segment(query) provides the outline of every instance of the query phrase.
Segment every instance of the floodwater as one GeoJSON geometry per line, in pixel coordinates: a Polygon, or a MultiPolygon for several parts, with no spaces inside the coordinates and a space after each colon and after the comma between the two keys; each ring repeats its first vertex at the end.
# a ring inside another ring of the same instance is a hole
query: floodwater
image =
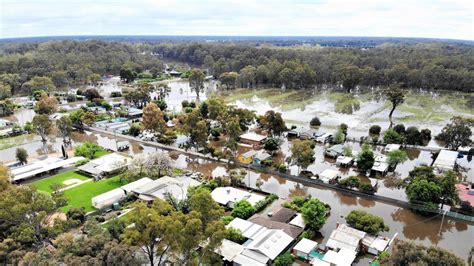
{"type": "MultiPolygon", "coordinates": [[[[447,219],[441,224],[441,218],[423,216],[408,210],[387,204],[347,195],[331,190],[307,186],[275,176],[251,171],[247,171],[247,175],[243,181],[251,187],[255,187],[257,179],[263,180],[262,190],[275,194],[284,199],[289,199],[295,196],[304,196],[309,195],[331,205],[332,209],[331,215],[322,229],[318,241],[323,241],[335,227],[337,222],[344,222],[344,216],[354,209],[361,209],[382,217],[390,227],[390,231],[382,234],[391,237],[398,232],[398,238],[412,240],[425,245],[437,245],[451,251],[466,259],[474,239],[474,227],[463,222],[447,219]]],[[[356,137],[366,135],[370,124],[379,117],[384,118],[381,113],[386,111],[386,106],[366,95],[359,96],[361,102],[367,102],[371,104],[360,104],[361,108],[351,115],[342,115],[335,112],[332,92],[314,92],[314,96],[301,98],[301,92],[296,92],[290,95],[274,90],[270,93],[246,90],[225,92],[221,94],[229,103],[256,110],[259,115],[271,109],[281,112],[289,124],[308,124],[310,119],[315,115],[319,116],[323,123],[323,128],[331,129],[345,121],[349,126],[349,134],[356,137]],[[243,93],[238,99],[236,94],[243,93]],[[281,94],[285,99],[281,101],[281,94]]],[[[177,167],[202,172],[205,176],[212,177],[225,176],[228,171],[225,164],[191,157],[185,155],[170,153],[177,167]]],[[[195,93],[191,93],[187,82],[170,82],[171,91],[167,101],[170,110],[179,112],[183,100],[194,101],[196,97],[195,93]]],[[[46,152],[51,153],[59,152],[62,142],[60,138],[51,137],[45,147],[37,135],[18,146],[26,148],[31,159],[46,152]]],[[[393,175],[404,178],[416,165],[432,163],[431,152],[408,150],[409,160],[397,166],[393,175]]],[[[413,117],[403,120],[406,125],[416,124],[419,128],[430,127],[434,132],[441,129],[449,117],[443,117],[443,110],[458,110],[457,106],[444,105],[441,112],[433,114],[433,121],[428,117],[423,120],[410,122],[413,117]]],[[[86,141],[94,142],[106,148],[113,149],[116,144],[114,137],[89,132],[81,133],[75,132],[72,137],[72,145],[86,141]]],[[[315,148],[315,162],[307,168],[316,173],[329,169],[338,170],[333,160],[323,157],[324,146],[318,144],[315,148]]],[[[405,200],[404,189],[388,188],[380,181],[379,194],[405,200]]],[[[156,151],[156,148],[131,141],[130,155],[156,151]]],[[[0,160],[6,162],[15,160],[15,147],[0,151],[0,160]]],[[[32,110],[23,109],[12,117],[21,123],[33,117],[32,110]]],[[[282,160],[290,155],[291,141],[284,140],[280,156],[282,160]]],[[[414,100],[409,97],[407,106],[404,110],[396,111],[396,120],[406,116],[411,105],[415,106],[414,100]]],[[[202,101],[215,92],[215,84],[207,84],[205,92],[200,95],[202,101]]],[[[470,167],[466,174],[473,174],[473,162],[463,158],[457,161],[460,165],[470,167]]],[[[343,176],[358,175],[353,169],[343,170],[343,176]]],[[[348,142],[355,152],[360,150],[360,144],[348,142]]],[[[465,116],[472,116],[472,111],[465,109],[465,116]]],[[[290,171],[296,174],[297,168],[291,167],[290,171]]],[[[444,96],[428,96],[437,97],[444,102],[444,96]]],[[[366,257],[358,263],[366,264],[366,257]]],[[[381,147],[374,147],[379,152],[381,147]]],[[[380,121],[376,123],[385,126],[380,121]]]]}

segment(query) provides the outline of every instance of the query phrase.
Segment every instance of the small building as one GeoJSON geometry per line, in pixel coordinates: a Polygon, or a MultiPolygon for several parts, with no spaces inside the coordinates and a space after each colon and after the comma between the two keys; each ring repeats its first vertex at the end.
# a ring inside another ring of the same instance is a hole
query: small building
{"type": "Polygon", "coordinates": [[[325,150],[325,156],[333,158],[337,158],[339,156],[343,155],[344,151],[344,145],[340,144],[338,144],[330,147],[325,150]]]}
{"type": "Polygon", "coordinates": [[[293,249],[294,255],[302,259],[306,260],[310,260],[311,258],[311,252],[312,252],[316,251],[318,244],[317,242],[311,240],[306,238],[302,238],[296,245],[293,249]]]}
{"type": "Polygon", "coordinates": [[[172,70],[168,72],[169,75],[174,77],[178,77],[182,75],[182,72],[176,71],[177,70],[172,70]]]}
{"type": "Polygon", "coordinates": [[[384,149],[384,151],[388,153],[389,152],[397,150],[399,150],[401,146],[400,144],[387,144],[384,149]]]}
{"type": "Polygon", "coordinates": [[[96,114],[103,114],[107,112],[107,111],[104,107],[98,106],[93,106],[91,107],[87,107],[87,110],[96,114]]]}
{"type": "Polygon", "coordinates": [[[301,127],[298,127],[294,128],[289,131],[288,130],[287,137],[290,138],[299,138],[301,134],[307,132],[308,130],[307,128],[301,127]]]}
{"type": "Polygon", "coordinates": [[[364,232],[350,227],[344,224],[336,226],[338,227],[334,230],[333,230],[325,246],[330,249],[335,251],[343,249],[349,250],[353,251],[357,253],[360,249],[362,240],[367,234],[364,232]]]}
{"type": "Polygon", "coordinates": [[[324,133],[319,131],[315,129],[308,129],[305,131],[300,133],[299,139],[306,140],[311,139],[316,140],[317,137],[323,135],[324,133]]]}
{"type": "Polygon", "coordinates": [[[323,133],[320,135],[315,137],[315,140],[318,142],[325,143],[329,141],[331,139],[332,135],[333,134],[327,133],[323,133]]]}
{"type": "Polygon", "coordinates": [[[123,189],[119,188],[117,188],[99,195],[94,197],[91,199],[92,205],[93,206],[98,209],[113,205],[115,203],[119,202],[127,197],[123,189]]]}
{"type": "Polygon", "coordinates": [[[261,195],[243,190],[228,186],[229,187],[218,187],[214,189],[211,193],[212,198],[217,202],[222,205],[232,209],[235,203],[242,200],[247,200],[250,204],[254,206],[258,202],[265,199],[265,197],[261,195]]]}
{"type": "Polygon", "coordinates": [[[13,123],[5,119],[0,119],[0,129],[2,129],[13,126],[13,123]]]}
{"type": "Polygon", "coordinates": [[[338,156],[336,160],[336,165],[343,167],[348,167],[352,165],[354,161],[354,158],[349,156],[338,156]]]}
{"type": "Polygon", "coordinates": [[[11,169],[12,179],[15,183],[16,182],[23,180],[36,176],[38,176],[55,171],[61,168],[66,167],[73,165],[77,162],[85,159],[84,157],[79,156],[65,159],[58,157],[47,157],[47,158],[34,161],[26,165],[11,169]]]}
{"type": "Polygon", "coordinates": [[[167,195],[171,196],[178,200],[182,200],[186,198],[187,194],[188,188],[191,187],[199,186],[201,183],[189,177],[183,176],[173,177],[165,176],[158,179],[140,186],[132,189],[132,193],[136,195],[140,199],[146,201],[152,201],[158,198],[162,199],[166,199],[167,195]]]}
{"type": "Polygon", "coordinates": [[[150,183],[154,181],[153,180],[147,177],[145,177],[132,182],[127,184],[123,186],[121,186],[121,189],[125,191],[125,194],[129,195],[133,194],[132,191],[133,190],[137,188],[150,183]]]}
{"type": "Polygon", "coordinates": [[[289,223],[291,225],[293,225],[300,228],[304,229],[306,226],[306,224],[303,219],[302,214],[298,213],[289,223]]]}
{"type": "Polygon", "coordinates": [[[456,167],[456,163],[458,155],[458,151],[441,150],[433,164],[433,167],[439,172],[443,172],[447,171],[452,170],[456,167]]]}
{"type": "Polygon", "coordinates": [[[257,148],[261,146],[263,142],[267,137],[267,136],[262,135],[252,132],[248,132],[250,133],[247,133],[240,135],[240,142],[244,144],[250,145],[255,148],[257,148]]]}
{"type": "Polygon", "coordinates": [[[387,174],[388,171],[390,166],[387,162],[387,156],[383,155],[378,155],[375,157],[375,161],[374,164],[371,169],[372,173],[377,174],[379,174],[383,176],[387,174]]]}
{"type": "Polygon", "coordinates": [[[130,158],[117,153],[110,153],[98,158],[91,161],[83,165],[78,167],[78,170],[88,175],[97,178],[101,178],[110,175],[115,174],[126,168],[130,162],[130,158]]]}
{"type": "Polygon", "coordinates": [[[244,251],[244,247],[241,245],[227,239],[223,239],[222,243],[220,247],[216,249],[216,253],[220,255],[225,262],[229,263],[233,262],[236,257],[244,251]]]}
{"type": "Polygon", "coordinates": [[[262,150],[254,151],[256,150],[251,150],[239,156],[239,160],[243,163],[259,165],[264,161],[271,159],[271,155],[262,150]]]}
{"type": "Polygon", "coordinates": [[[143,111],[140,109],[131,107],[127,109],[127,117],[132,118],[138,118],[142,116],[143,115],[143,111]]]}
{"type": "Polygon", "coordinates": [[[381,252],[385,251],[388,247],[390,242],[390,239],[386,237],[377,236],[371,235],[366,235],[362,240],[362,244],[364,251],[368,252],[368,253],[373,255],[377,255],[381,252]]]}
{"type": "Polygon", "coordinates": [[[325,183],[333,183],[337,181],[340,177],[340,176],[339,172],[331,169],[326,169],[321,172],[321,173],[317,175],[318,179],[324,182],[325,183]]]}
{"type": "Polygon", "coordinates": [[[320,259],[320,257],[316,257],[311,261],[311,265],[316,266],[351,266],[356,258],[357,254],[357,252],[349,249],[341,248],[342,249],[334,250],[330,250],[325,253],[320,259]]]}

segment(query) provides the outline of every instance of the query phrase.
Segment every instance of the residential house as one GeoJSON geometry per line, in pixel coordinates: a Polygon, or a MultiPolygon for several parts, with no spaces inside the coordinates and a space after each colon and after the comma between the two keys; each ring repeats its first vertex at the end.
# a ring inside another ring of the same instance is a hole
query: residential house
{"type": "Polygon", "coordinates": [[[146,183],[138,187],[131,190],[139,199],[146,201],[152,201],[158,198],[162,199],[166,199],[167,195],[171,196],[178,200],[182,200],[186,198],[187,194],[188,188],[191,187],[199,186],[201,183],[189,177],[183,176],[173,177],[165,176],[160,178],[149,183],[146,183]]]}
{"type": "Polygon", "coordinates": [[[114,174],[115,174],[126,168],[129,164],[132,159],[128,157],[117,153],[110,153],[98,158],[91,161],[83,165],[78,167],[78,170],[83,173],[96,178],[100,178],[114,174]]]}
{"type": "Polygon", "coordinates": [[[343,155],[344,151],[344,145],[340,144],[338,144],[330,147],[325,150],[325,156],[333,158],[337,158],[339,156],[343,155]]]}
{"type": "Polygon", "coordinates": [[[293,249],[293,254],[297,257],[304,260],[311,260],[313,257],[317,257],[316,254],[318,243],[309,239],[306,238],[302,238],[296,245],[293,249]]]}
{"type": "Polygon", "coordinates": [[[457,163],[456,163],[458,155],[458,152],[456,151],[445,150],[441,150],[433,164],[433,166],[437,171],[441,173],[447,171],[456,169],[455,168],[457,163]]]}
{"type": "Polygon", "coordinates": [[[261,146],[263,142],[267,137],[267,136],[262,135],[252,132],[248,132],[250,133],[247,133],[240,135],[240,142],[244,144],[250,145],[255,148],[257,148],[261,146]]]}
{"type": "Polygon", "coordinates": [[[228,208],[233,209],[235,203],[242,200],[247,200],[250,204],[254,206],[258,202],[266,198],[262,195],[258,194],[241,189],[236,188],[228,186],[229,187],[218,187],[214,189],[211,193],[212,198],[217,202],[222,205],[228,208]]]}

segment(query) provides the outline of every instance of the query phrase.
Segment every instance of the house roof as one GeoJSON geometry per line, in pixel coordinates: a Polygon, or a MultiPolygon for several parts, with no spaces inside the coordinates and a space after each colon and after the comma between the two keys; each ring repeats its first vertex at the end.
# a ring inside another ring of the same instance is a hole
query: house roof
{"type": "Polygon", "coordinates": [[[62,159],[57,157],[49,157],[44,160],[38,160],[28,165],[17,168],[10,170],[13,176],[13,180],[16,181],[32,177],[38,174],[44,173],[52,170],[71,165],[77,162],[85,159],[84,157],[79,156],[70,158],[66,159],[62,159]]]}
{"type": "Polygon", "coordinates": [[[388,144],[386,145],[384,150],[387,152],[388,152],[400,149],[401,145],[399,144],[388,144]]]}
{"type": "Polygon", "coordinates": [[[343,152],[344,145],[340,144],[336,144],[338,145],[334,145],[328,148],[328,152],[329,151],[337,153],[342,154],[343,152]]]}
{"type": "Polygon", "coordinates": [[[293,242],[293,238],[287,234],[282,230],[271,229],[259,235],[259,237],[254,240],[249,244],[245,247],[248,249],[260,252],[266,256],[271,260],[273,260],[280,254],[293,242]]]}
{"type": "Polygon", "coordinates": [[[133,182],[127,184],[121,187],[121,189],[125,190],[128,193],[137,188],[144,185],[149,183],[153,181],[153,180],[147,177],[146,177],[139,179],[133,182]]]}
{"type": "Polygon", "coordinates": [[[350,250],[357,250],[359,246],[361,240],[365,237],[366,233],[362,231],[346,226],[348,225],[340,224],[337,229],[333,230],[326,244],[329,247],[335,249],[339,248],[340,249],[344,248],[350,250]]]}
{"type": "Polygon", "coordinates": [[[319,176],[321,178],[326,178],[330,180],[335,179],[339,174],[339,172],[335,170],[330,169],[326,169],[320,173],[319,176]]]}
{"type": "Polygon", "coordinates": [[[292,219],[289,223],[291,225],[293,225],[304,229],[306,226],[306,224],[303,219],[302,214],[298,213],[297,216],[292,219]]]}
{"type": "Polygon", "coordinates": [[[112,172],[128,165],[130,161],[130,158],[117,153],[112,153],[105,155],[96,159],[92,160],[86,164],[77,168],[80,170],[92,174],[99,174],[105,172],[105,173],[112,172]]]}
{"type": "Polygon", "coordinates": [[[255,239],[258,234],[268,229],[262,226],[246,220],[244,220],[240,218],[235,218],[226,226],[227,228],[231,227],[232,228],[239,229],[242,233],[243,236],[249,239],[255,239]]]}
{"type": "Polygon", "coordinates": [[[299,251],[308,254],[317,247],[318,243],[316,242],[306,238],[302,238],[301,241],[299,241],[293,249],[297,251],[299,251]]]}
{"type": "Polygon", "coordinates": [[[355,259],[357,255],[357,252],[355,251],[342,248],[338,252],[330,250],[326,252],[323,258],[322,259],[323,261],[331,263],[331,265],[344,266],[348,266],[352,265],[352,264],[355,259]]]}
{"type": "Polygon", "coordinates": [[[293,210],[288,208],[280,208],[279,210],[270,217],[270,220],[278,222],[287,223],[296,215],[296,211],[293,210]]]}
{"type": "Polygon", "coordinates": [[[270,158],[271,156],[271,155],[265,152],[260,150],[261,151],[258,151],[256,155],[253,157],[261,161],[264,161],[270,158]]]}
{"type": "Polygon", "coordinates": [[[278,229],[282,230],[287,234],[293,238],[296,238],[302,233],[303,229],[289,224],[271,220],[266,217],[262,216],[263,215],[256,214],[247,220],[253,223],[257,224],[269,229],[278,229]]]}
{"type": "Polygon", "coordinates": [[[336,160],[336,163],[343,164],[347,164],[351,163],[354,159],[354,158],[346,156],[338,156],[336,160]]]}
{"type": "Polygon", "coordinates": [[[216,253],[217,253],[222,256],[225,260],[230,262],[234,260],[239,254],[241,254],[244,249],[245,248],[241,245],[227,239],[223,239],[222,243],[220,247],[216,249],[216,253]]]}
{"type": "Polygon", "coordinates": [[[263,195],[261,195],[232,187],[228,186],[229,187],[218,187],[211,192],[212,198],[217,202],[223,205],[227,205],[230,202],[236,202],[244,199],[248,201],[252,205],[254,205],[265,198],[263,195]]]}
{"type": "Polygon", "coordinates": [[[389,164],[385,162],[375,161],[372,168],[371,169],[378,172],[384,172],[388,170],[389,166],[389,164]]]}
{"type": "Polygon", "coordinates": [[[267,136],[262,135],[254,133],[255,132],[250,132],[240,135],[240,139],[245,139],[247,140],[259,142],[262,141],[267,138],[267,136]]]}
{"type": "Polygon", "coordinates": [[[433,164],[434,167],[437,168],[445,170],[452,170],[455,166],[458,154],[458,152],[446,150],[441,150],[438,156],[433,164]]]}
{"type": "Polygon", "coordinates": [[[110,205],[126,197],[125,196],[124,190],[120,188],[115,188],[117,189],[114,189],[94,197],[91,200],[93,206],[97,208],[100,208],[107,205],[110,205]]]}
{"type": "Polygon", "coordinates": [[[259,262],[251,258],[241,254],[239,254],[234,258],[233,262],[239,264],[237,265],[260,266],[265,266],[268,264],[259,262]]]}
{"type": "Polygon", "coordinates": [[[178,177],[173,177],[165,176],[163,177],[148,183],[142,185],[132,190],[132,192],[136,193],[140,199],[148,201],[158,198],[164,199],[166,194],[170,194],[178,200],[182,200],[186,197],[187,193],[189,187],[201,185],[199,184],[201,183],[189,177],[182,176],[178,177]]]}

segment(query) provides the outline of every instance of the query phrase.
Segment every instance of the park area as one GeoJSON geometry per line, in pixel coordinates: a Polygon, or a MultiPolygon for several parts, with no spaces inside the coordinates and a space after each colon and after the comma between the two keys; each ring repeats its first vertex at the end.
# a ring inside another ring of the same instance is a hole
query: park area
{"type": "Polygon", "coordinates": [[[84,208],[86,212],[94,211],[95,209],[92,205],[91,199],[96,196],[124,185],[119,176],[116,176],[98,181],[93,181],[87,177],[74,171],[69,171],[34,182],[31,185],[41,191],[52,193],[51,184],[57,183],[63,185],[65,199],[66,197],[68,201],[68,204],[60,209],[61,212],[66,212],[72,208],[84,208]]]}

